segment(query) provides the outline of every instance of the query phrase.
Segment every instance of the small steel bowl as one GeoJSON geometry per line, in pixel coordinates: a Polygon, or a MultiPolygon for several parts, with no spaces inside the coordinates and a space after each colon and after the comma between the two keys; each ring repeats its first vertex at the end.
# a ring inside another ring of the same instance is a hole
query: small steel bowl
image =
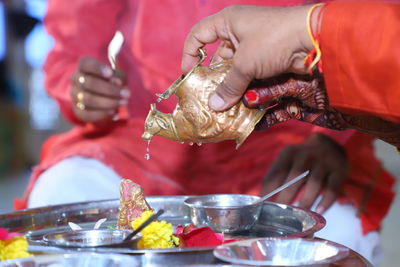
{"type": "Polygon", "coordinates": [[[217,232],[230,233],[234,233],[244,231],[251,229],[258,219],[260,214],[263,202],[260,202],[253,204],[260,197],[251,195],[237,194],[216,194],[212,195],[206,195],[187,198],[184,202],[190,209],[190,215],[193,224],[197,226],[208,226],[217,232]]]}
{"type": "Polygon", "coordinates": [[[348,256],[350,251],[347,247],[333,242],[321,239],[289,238],[264,238],[260,239],[250,239],[226,244],[216,247],[213,252],[214,256],[221,260],[235,264],[241,264],[261,266],[303,266],[307,265],[318,266],[328,266],[327,263],[333,263],[348,256]]]}
{"type": "Polygon", "coordinates": [[[137,242],[141,239],[142,235],[140,233],[134,236],[131,240],[125,241],[124,240],[132,231],[128,230],[108,229],[95,229],[91,230],[84,230],[72,231],[56,232],[50,233],[43,236],[43,240],[50,246],[81,248],[109,247],[120,247],[136,249],[137,247],[137,242]]]}

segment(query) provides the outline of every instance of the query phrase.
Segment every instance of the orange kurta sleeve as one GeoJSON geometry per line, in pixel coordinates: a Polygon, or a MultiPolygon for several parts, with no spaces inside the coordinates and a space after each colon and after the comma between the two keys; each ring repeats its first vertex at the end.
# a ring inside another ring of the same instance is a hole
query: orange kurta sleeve
{"type": "Polygon", "coordinates": [[[324,13],[320,38],[322,55],[322,63],[330,104],[342,112],[356,115],[365,114],[378,116],[391,121],[400,122],[400,8],[400,3],[386,2],[339,1],[328,3],[324,13]]]}

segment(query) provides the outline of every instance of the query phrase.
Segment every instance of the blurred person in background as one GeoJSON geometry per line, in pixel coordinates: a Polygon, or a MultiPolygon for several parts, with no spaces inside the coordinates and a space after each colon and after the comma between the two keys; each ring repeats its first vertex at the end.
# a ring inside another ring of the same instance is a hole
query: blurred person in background
{"type": "MultiPolygon", "coordinates": [[[[258,195],[272,190],[308,168],[312,172],[305,182],[294,185],[277,196],[274,200],[281,203],[296,203],[306,209],[313,207],[327,219],[327,225],[317,236],[341,243],[359,252],[373,262],[378,262],[382,256],[378,230],[394,196],[392,191],[393,177],[383,169],[373,152],[372,137],[353,131],[338,132],[294,121],[277,125],[264,132],[254,132],[237,151],[233,141],[191,146],[162,138],[155,138],[150,145],[151,160],[145,160],[146,144],[141,138],[150,104],[156,102],[155,93],[162,92],[181,75],[180,62],[185,37],[192,25],[201,19],[220,10],[229,5],[240,3],[264,5],[304,5],[304,1],[266,1],[260,0],[238,1],[176,0],[160,1],[152,0],[130,1],[126,0],[110,1],[106,0],[66,1],[51,0],[45,22],[48,32],[55,38],[55,45],[48,57],[45,66],[47,90],[58,102],[64,115],[74,126],[69,132],[51,137],[43,146],[40,163],[34,169],[30,183],[22,199],[16,201],[16,208],[35,207],[65,203],[115,198],[119,197],[119,182],[121,178],[128,178],[141,185],[147,195],[183,195],[226,193],[238,193],[258,195]],[[125,41],[118,59],[118,66],[124,73],[123,77],[115,75],[109,65],[107,58],[107,47],[117,29],[123,33],[125,41]],[[127,116],[119,116],[118,110],[122,107],[128,110],[127,116]]],[[[171,112],[177,103],[173,101],[161,101],[156,108],[171,112]]],[[[211,56],[215,51],[215,47],[207,50],[211,56]]]]}

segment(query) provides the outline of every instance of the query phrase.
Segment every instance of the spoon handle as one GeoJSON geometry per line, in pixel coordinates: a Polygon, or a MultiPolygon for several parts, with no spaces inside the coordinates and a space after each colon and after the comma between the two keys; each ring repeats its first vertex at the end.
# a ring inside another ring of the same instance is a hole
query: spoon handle
{"type": "Polygon", "coordinates": [[[288,187],[302,179],[306,177],[310,172],[309,169],[298,176],[286,183],[277,188],[261,198],[259,201],[262,202],[266,200],[272,196],[278,193],[288,187]]]}
{"type": "Polygon", "coordinates": [[[119,53],[124,42],[124,38],[123,34],[119,31],[117,30],[114,35],[108,46],[107,54],[108,58],[109,61],[113,70],[117,70],[117,57],[119,53]]]}
{"type": "Polygon", "coordinates": [[[158,218],[158,217],[164,213],[164,211],[165,210],[161,209],[156,213],[154,214],[145,221],[136,229],[131,233],[123,240],[124,242],[129,240],[134,236],[141,231],[146,227],[152,222],[158,218]]]}

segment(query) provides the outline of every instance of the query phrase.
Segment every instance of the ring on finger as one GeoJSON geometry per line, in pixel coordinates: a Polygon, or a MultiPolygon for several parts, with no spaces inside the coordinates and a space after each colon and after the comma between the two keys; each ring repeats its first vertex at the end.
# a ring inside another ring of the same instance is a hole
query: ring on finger
{"type": "Polygon", "coordinates": [[[82,91],[78,92],[77,96],[77,100],[76,107],[81,110],[85,110],[85,106],[83,102],[84,98],[84,93],[85,92],[82,91]]]}
{"type": "Polygon", "coordinates": [[[86,80],[84,76],[82,75],[81,74],[78,78],[78,82],[80,85],[84,85],[84,84],[86,80]]]}
{"type": "Polygon", "coordinates": [[[76,107],[81,110],[85,110],[86,107],[85,106],[82,102],[78,102],[77,104],[76,102],[76,107]]]}
{"type": "Polygon", "coordinates": [[[77,93],[77,98],[78,102],[83,102],[84,98],[84,93],[85,92],[81,91],[77,93]]]}

